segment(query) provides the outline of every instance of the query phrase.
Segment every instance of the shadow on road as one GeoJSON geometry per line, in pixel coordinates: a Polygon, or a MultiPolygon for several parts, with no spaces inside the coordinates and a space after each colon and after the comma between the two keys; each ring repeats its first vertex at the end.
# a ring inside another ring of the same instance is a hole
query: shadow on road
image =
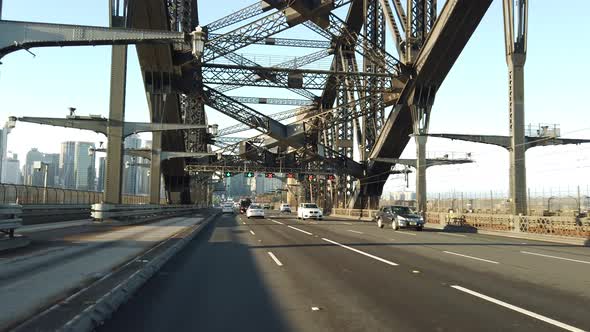
{"type": "Polygon", "coordinates": [[[253,252],[249,246],[240,243],[236,229],[231,229],[238,226],[233,215],[221,217],[203,233],[190,243],[184,250],[174,257],[149,281],[141,289],[134,298],[120,308],[109,321],[107,321],[98,331],[289,331],[288,326],[278,310],[278,304],[274,302],[267,291],[270,287],[266,285],[252,255],[253,252]]]}

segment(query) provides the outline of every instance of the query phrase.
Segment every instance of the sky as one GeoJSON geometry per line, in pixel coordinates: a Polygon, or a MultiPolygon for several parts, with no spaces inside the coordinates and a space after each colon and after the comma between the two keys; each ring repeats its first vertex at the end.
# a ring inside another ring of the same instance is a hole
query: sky
{"type": "MultiPolygon", "coordinates": [[[[567,6],[558,6],[552,1],[532,1],[529,10],[529,37],[527,59],[525,67],[525,122],[559,124],[563,137],[590,138],[590,110],[585,97],[589,90],[590,65],[587,60],[590,49],[590,22],[584,15],[590,11],[590,2],[586,0],[570,0],[567,6]]],[[[108,115],[110,65],[110,46],[92,47],[39,48],[31,50],[35,56],[21,50],[0,59],[0,122],[12,115],[31,116],[65,117],[68,107],[76,107],[78,115],[95,114],[108,115]]],[[[495,0],[437,93],[430,124],[430,133],[495,134],[508,135],[508,84],[503,37],[502,2],[495,0]]],[[[427,150],[434,155],[452,152],[460,153],[471,152],[475,163],[467,165],[432,167],[427,172],[428,192],[507,192],[508,182],[508,152],[498,147],[432,138],[428,142],[427,150]]],[[[527,152],[527,183],[533,192],[573,192],[578,185],[587,193],[590,180],[590,144],[534,148],[527,152]]],[[[108,26],[108,10],[106,0],[3,0],[2,19],[103,26],[108,26]]],[[[8,150],[19,154],[22,163],[28,150],[36,146],[41,152],[58,153],[60,142],[68,140],[107,141],[104,136],[84,131],[29,124],[19,122],[8,138],[8,150]]],[[[148,121],[148,109],[135,49],[132,45],[129,52],[126,109],[126,121],[148,121]]],[[[315,51],[289,48],[250,46],[239,51],[263,64],[274,64],[315,51]]],[[[254,0],[199,0],[200,23],[206,24],[250,4],[254,0]]],[[[294,94],[283,89],[240,88],[227,94],[234,95],[297,98],[294,94]]],[[[392,176],[386,184],[386,191],[413,190],[414,177],[410,176],[408,189],[402,176],[392,176]]],[[[296,26],[279,37],[319,39],[312,31],[296,26]]],[[[208,123],[216,123],[223,127],[237,122],[211,109],[207,109],[208,123]]],[[[287,108],[267,105],[256,108],[267,115],[287,108]]],[[[411,141],[401,157],[415,158],[415,146],[411,141]]],[[[330,61],[325,59],[310,67],[317,68],[330,61]]],[[[239,136],[256,134],[250,131],[239,136]]],[[[337,12],[344,18],[345,10],[337,12]]],[[[396,55],[389,45],[387,50],[396,55]]],[[[439,11],[443,2],[439,0],[439,11]]]]}

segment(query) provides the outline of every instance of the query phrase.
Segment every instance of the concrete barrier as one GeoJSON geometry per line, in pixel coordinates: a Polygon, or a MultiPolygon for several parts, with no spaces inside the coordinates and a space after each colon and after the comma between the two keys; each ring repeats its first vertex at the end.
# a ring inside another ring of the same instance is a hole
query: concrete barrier
{"type": "Polygon", "coordinates": [[[135,204],[131,205],[123,204],[108,204],[101,203],[97,204],[93,204],[91,208],[91,216],[95,221],[118,220],[122,220],[144,218],[165,215],[171,215],[191,212],[201,208],[203,208],[196,205],[166,205],[144,204],[135,204]]]}
{"type": "Polygon", "coordinates": [[[22,220],[21,216],[23,212],[22,211],[22,206],[17,204],[2,204],[0,207],[0,231],[5,234],[10,238],[14,238],[14,230],[22,226],[22,220]]]}

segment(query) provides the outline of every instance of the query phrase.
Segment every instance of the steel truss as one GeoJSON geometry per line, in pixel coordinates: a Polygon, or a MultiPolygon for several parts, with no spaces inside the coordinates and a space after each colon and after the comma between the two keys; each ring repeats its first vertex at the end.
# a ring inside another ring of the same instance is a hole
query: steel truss
{"type": "Polygon", "coordinates": [[[392,87],[392,82],[389,75],[385,73],[376,73],[335,71],[309,70],[299,69],[295,70],[291,69],[267,67],[260,68],[217,64],[203,64],[203,84],[227,84],[231,85],[242,84],[245,86],[256,86],[286,88],[297,86],[307,89],[323,89],[330,78],[332,78],[339,82],[343,81],[347,78],[353,78],[364,79],[367,77],[381,77],[385,80],[383,86],[375,87],[385,92],[390,91],[392,87]],[[261,79],[261,77],[254,73],[254,69],[260,71],[264,69],[265,76],[273,76],[273,81],[261,79]]]}

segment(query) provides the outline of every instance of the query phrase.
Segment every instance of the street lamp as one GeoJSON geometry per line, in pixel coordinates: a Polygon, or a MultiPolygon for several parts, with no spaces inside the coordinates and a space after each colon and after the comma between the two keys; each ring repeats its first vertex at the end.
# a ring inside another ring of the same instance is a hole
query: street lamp
{"type": "Polygon", "coordinates": [[[47,186],[48,172],[48,168],[49,164],[41,161],[35,161],[33,165],[34,170],[38,171],[42,171],[43,169],[44,175],[44,183],[43,200],[43,204],[46,204],[47,200],[47,186]]]}
{"type": "Polygon", "coordinates": [[[195,30],[191,32],[192,42],[192,52],[195,57],[199,59],[200,59],[203,53],[206,39],[206,33],[200,25],[195,28],[195,30]]]}

